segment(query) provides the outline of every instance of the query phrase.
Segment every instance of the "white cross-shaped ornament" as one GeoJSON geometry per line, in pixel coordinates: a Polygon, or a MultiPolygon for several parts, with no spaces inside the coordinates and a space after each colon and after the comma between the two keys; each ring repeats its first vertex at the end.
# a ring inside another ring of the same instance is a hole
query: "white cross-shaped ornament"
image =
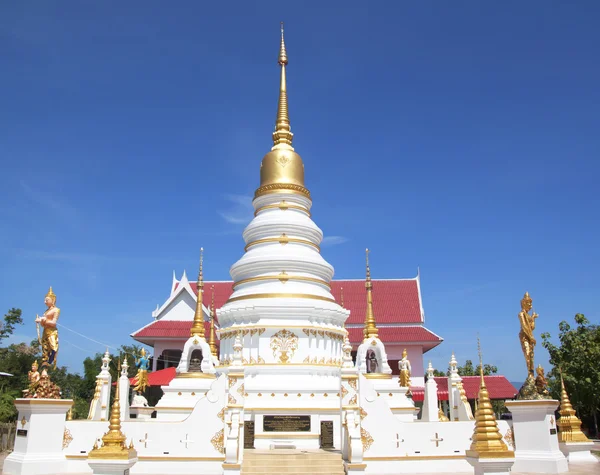
{"type": "Polygon", "coordinates": [[[139,442],[144,444],[144,448],[147,448],[147,443],[152,441],[149,439],[148,438],[148,433],[145,433],[144,439],[140,439],[139,442]]]}
{"type": "Polygon", "coordinates": [[[189,444],[196,442],[190,439],[189,438],[189,434],[186,434],[186,436],[184,440],[180,440],[180,442],[185,444],[185,448],[187,449],[189,444]]]}

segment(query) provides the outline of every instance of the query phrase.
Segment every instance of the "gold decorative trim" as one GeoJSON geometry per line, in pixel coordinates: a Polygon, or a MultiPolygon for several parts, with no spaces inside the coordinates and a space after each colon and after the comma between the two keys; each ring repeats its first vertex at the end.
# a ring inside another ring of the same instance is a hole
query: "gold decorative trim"
{"type": "Polygon", "coordinates": [[[224,446],[224,429],[220,429],[213,437],[212,436],[211,443],[215,449],[216,450],[224,454],[225,451],[224,446]]]}
{"type": "Polygon", "coordinates": [[[268,243],[274,242],[278,242],[283,245],[290,243],[303,244],[311,246],[320,252],[320,247],[312,242],[308,240],[297,238],[291,238],[284,234],[279,237],[269,238],[265,238],[254,241],[249,243],[245,246],[244,251],[247,252],[252,246],[268,243]]]}
{"type": "Polygon", "coordinates": [[[275,209],[277,208],[284,211],[288,209],[295,209],[307,213],[308,217],[311,217],[311,212],[303,206],[291,203],[287,203],[284,199],[281,203],[275,204],[266,205],[259,208],[254,212],[254,216],[257,216],[261,211],[269,209],[275,209]]]}
{"type": "Polygon", "coordinates": [[[244,279],[234,283],[232,286],[234,290],[237,286],[252,282],[260,281],[277,280],[283,281],[296,280],[301,281],[312,282],[328,287],[330,290],[331,285],[325,281],[320,279],[290,274],[284,274],[283,272],[277,275],[263,276],[255,277],[244,279]]]}
{"type": "MultiPolygon", "coordinates": [[[[262,326],[245,325],[232,328],[227,328],[220,331],[220,339],[223,340],[233,338],[242,330],[245,334],[250,333],[251,335],[258,332],[259,336],[263,334],[268,328],[281,328],[281,325],[268,325],[262,326]]],[[[318,327],[313,327],[307,328],[306,326],[296,325],[286,325],[287,328],[301,329],[307,336],[312,335],[316,337],[319,332],[321,336],[326,336],[332,339],[343,341],[346,335],[346,331],[342,329],[333,329],[323,330],[318,327]]],[[[355,375],[344,375],[343,378],[345,379],[358,378],[355,375]]]]}
{"type": "Polygon", "coordinates": [[[73,405],[73,400],[69,399],[50,399],[46,400],[42,399],[26,399],[20,398],[14,400],[14,404],[25,405],[58,405],[69,406],[69,407],[73,405]]]}
{"type": "Polygon", "coordinates": [[[184,410],[188,410],[190,411],[194,409],[194,407],[179,407],[161,406],[156,406],[154,409],[158,411],[161,410],[184,410]]]}
{"type": "Polygon", "coordinates": [[[64,430],[62,446],[63,449],[67,448],[69,446],[73,439],[72,435],[69,429],[65,428],[64,430]]]}
{"type": "Polygon", "coordinates": [[[226,303],[229,303],[241,300],[253,299],[268,298],[301,298],[306,299],[321,300],[336,303],[335,299],[330,298],[316,295],[306,294],[284,293],[262,293],[258,294],[253,294],[231,298],[228,299],[226,303]]]}
{"type": "Polygon", "coordinates": [[[222,421],[224,421],[224,417],[225,409],[227,408],[223,407],[216,416],[222,421]]]}
{"type": "Polygon", "coordinates": [[[374,440],[368,431],[362,427],[361,428],[361,439],[363,446],[363,453],[369,450],[374,441],[374,440]]]}
{"type": "MultiPolygon", "coordinates": [[[[141,461],[216,461],[216,462],[225,460],[225,457],[185,457],[175,456],[177,457],[169,456],[138,456],[138,460],[141,461]]],[[[73,460],[78,459],[88,459],[88,454],[67,454],[64,458],[73,460]]]]}
{"type": "Polygon", "coordinates": [[[216,375],[215,374],[203,373],[187,372],[189,373],[180,373],[175,376],[175,379],[187,378],[208,379],[216,379],[216,375]]]}
{"type": "Polygon", "coordinates": [[[367,465],[368,464],[362,463],[348,463],[347,466],[348,469],[362,470],[366,469],[367,465]]]}
{"type": "Polygon", "coordinates": [[[363,460],[368,461],[391,461],[414,460],[435,460],[458,459],[465,459],[465,455],[438,455],[440,456],[433,455],[425,456],[383,456],[363,457],[363,460]]]}
{"type": "Polygon", "coordinates": [[[367,379],[392,379],[392,374],[376,373],[367,373],[363,374],[367,379]]]}
{"type": "Polygon", "coordinates": [[[239,469],[241,468],[241,464],[237,463],[223,463],[222,466],[225,469],[239,469]]]}
{"type": "Polygon", "coordinates": [[[301,434],[293,432],[274,432],[270,434],[255,434],[254,437],[257,438],[270,439],[268,438],[274,439],[278,439],[282,438],[289,439],[297,439],[302,438],[306,439],[319,438],[321,434],[312,434],[314,433],[306,434],[301,434]]]}
{"type": "Polygon", "coordinates": [[[261,186],[255,192],[254,198],[268,194],[276,193],[280,193],[301,194],[305,196],[310,199],[310,194],[309,190],[302,186],[293,184],[285,183],[274,183],[261,186]]]}

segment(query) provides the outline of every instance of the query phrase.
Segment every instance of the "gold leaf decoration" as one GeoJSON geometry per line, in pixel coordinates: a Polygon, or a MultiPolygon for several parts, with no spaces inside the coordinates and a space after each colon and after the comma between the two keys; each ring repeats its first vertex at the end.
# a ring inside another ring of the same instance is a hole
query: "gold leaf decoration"
{"type": "Polygon", "coordinates": [[[341,390],[341,394],[342,396],[340,397],[344,398],[347,395],[349,391],[343,386],[345,385],[342,385],[341,390]]]}
{"type": "Polygon", "coordinates": [[[241,395],[239,396],[244,396],[245,391],[244,387],[244,383],[242,383],[237,390],[237,392],[241,395]]]}
{"type": "Polygon", "coordinates": [[[284,364],[289,363],[298,347],[298,337],[292,332],[286,329],[282,329],[271,337],[270,347],[273,352],[273,356],[280,363],[284,364]]]}
{"type": "Polygon", "coordinates": [[[504,437],[504,439],[509,446],[513,449],[514,449],[515,445],[514,440],[514,436],[512,428],[509,428],[507,432],[504,437]]]}
{"type": "Polygon", "coordinates": [[[368,414],[361,406],[360,411],[360,416],[361,420],[368,416],[368,414]]]}
{"type": "Polygon", "coordinates": [[[237,383],[237,377],[229,377],[228,382],[228,388],[230,388],[237,383]]]}
{"type": "Polygon", "coordinates": [[[228,404],[231,405],[236,405],[237,403],[235,398],[230,394],[228,394],[228,404]]]}
{"type": "Polygon", "coordinates": [[[349,405],[357,405],[357,394],[355,394],[349,401],[349,405]]]}
{"type": "Polygon", "coordinates": [[[212,437],[211,442],[214,448],[219,452],[223,454],[224,454],[225,450],[224,449],[224,429],[221,429],[212,437]]]}
{"type": "Polygon", "coordinates": [[[64,449],[67,448],[73,439],[72,435],[70,431],[70,430],[65,428],[63,436],[62,448],[64,449]]]}
{"type": "Polygon", "coordinates": [[[224,406],[219,412],[217,415],[217,416],[221,421],[225,421],[224,420],[225,407],[224,406]]]}
{"type": "Polygon", "coordinates": [[[355,390],[356,392],[357,388],[357,379],[349,379],[348,382],[349,386],[355,390]]]}
{"type": "Polygon", "coordinates": [[[361,439],[363,446],[363,452],[367,452],[375,440],[371,437],[370,433],[363,428],[361,426],[361,439]]]}

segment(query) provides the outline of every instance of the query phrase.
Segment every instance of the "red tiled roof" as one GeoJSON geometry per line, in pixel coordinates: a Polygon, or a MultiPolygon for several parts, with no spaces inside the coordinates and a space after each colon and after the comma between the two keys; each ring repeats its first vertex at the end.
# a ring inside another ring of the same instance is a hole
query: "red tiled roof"
{"type": "MultiPolygon", "coordinates": [[[[176,367],[170,367],[164,369],[148,373],[148,378],[149,386],[160,386],[167,385],[175,378],[176,372],[176,367]]],[[[130,384],[134,384],[135,377],[130,378],[130,384]]]]}
{"type": "MultiPolygon", "coordinates": [[[[510,399],[514,398],[518,391],[503,375],[493,375],[489,376],[483,376],[489,393],[490,399],[510,399]]],[[[479,390],[480,380],[480,376],[461,376],[464,388],[468,399],[472,400],[477,398],[479,390]]],[[[443,400],[448,400],[447,381],[448,377],[434,377],[438,387],[438,399],[443,400]]],[[[424,387],[411,387],[411,391],[414,401],[424,401],[424,387]]]]}
{"type": "MultiPolygon", "coordinates": [[[[405,343],[412,342],[418,343],[423,342],[434,342],[441,343],[442,339],[424,327],[415,325],[416,326],[384,327],[378,327],[378,334],[381,341],[385,343],[388,342],[401,342],[405,343]]],[[[363,327],[358,328],[347,328],[349,334],[350,342],[353,344],[360,344],[363,340],[363,327]]]]}
{"type": "MultiPolygon", "coordinates": [[[[373,299],[374,313],[378,323],[422,323],[422,319],[418,287],[416,279],[400,280],[383,280],[373,279],[373,299]]],[[[341,301],[341,288],[344,288],[344,306],[352,312],[347,324],[363,323],[366,311],[366,289],[364,280],[333,280],[331,284],[331,291],[335,299],[339,302],[341,301]]],[[[215,304],[216,308],[222,307],[233,292],[232,288],[233,282],[214,282],[206,281],[204,288],[204,300],[205,306],[210,303],[211,293],[211,287],[214,286],[215,294],[215,304]]],[[[197,294],[196,282],[190,282],[191,289],[197,294]]]]}
{"type": "MultiPolygon", "coordinates": [[[[189,338],[192,325],[192,321],[166,320],[158,320],[132,334],[133,337],[137,339],[149,339],[151,340],[156,338],[173,339],[189,338]]],[[[205,335],[209,335],[210,330],[210,326],[208,322],[204,322],[205,330],[205,335]]]]}

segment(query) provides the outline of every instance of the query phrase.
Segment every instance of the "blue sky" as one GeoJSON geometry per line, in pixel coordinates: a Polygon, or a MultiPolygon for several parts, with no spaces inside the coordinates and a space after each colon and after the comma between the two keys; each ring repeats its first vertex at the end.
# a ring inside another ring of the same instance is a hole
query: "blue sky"
{"type": "MultiPolygon", "coordinates": [[[[598,222],[600,64],[597,60],[599,3],[592,1],[568,2],[352,2],[127,2],[1,2],[0,7],[1,108],[0,119],[0,224],[0,310],[22,307],[27,322],[15,339],[35,337],[33,318],[44,310],[43,298],[50,284],[58,295],[62,325],[112,346],[130,342],[129,333],[150,321],[153,308],[168,297],[172,271],[196,274],[199,246],[205,246],[206,279],[227,280],[229,267],[243,253],[242,231],[251,218],[250,198],[258,184],[260,159],[269,150],[277,100],[279,20],[285,20],[289,59],[288,84],[294,145],[305,161],[307,186],[314,197],[313,217],[329,239],[322,251],[340,279],[364,276],[364,247],[369,247],[374,278],[415,277],[419,265],[427,326],[445,338],[445,343],[428,354],[437,368],[445,368],[453,349],[459,360],[476,359],[476,334],[480,333],[485,359],[514,381],[524,379],[525,368],[517,336],[519,300],[527,289],[540,316],[536,333],[558,333],[558,322],[582,311],[595,323],[600,322],[598,222]]],[[[62,330],[60,362],[80,371],[83,358],[104,347],[62,330]]],[[[547,355],[540,347],[538,361],[547,364],[547,355]]]]}

